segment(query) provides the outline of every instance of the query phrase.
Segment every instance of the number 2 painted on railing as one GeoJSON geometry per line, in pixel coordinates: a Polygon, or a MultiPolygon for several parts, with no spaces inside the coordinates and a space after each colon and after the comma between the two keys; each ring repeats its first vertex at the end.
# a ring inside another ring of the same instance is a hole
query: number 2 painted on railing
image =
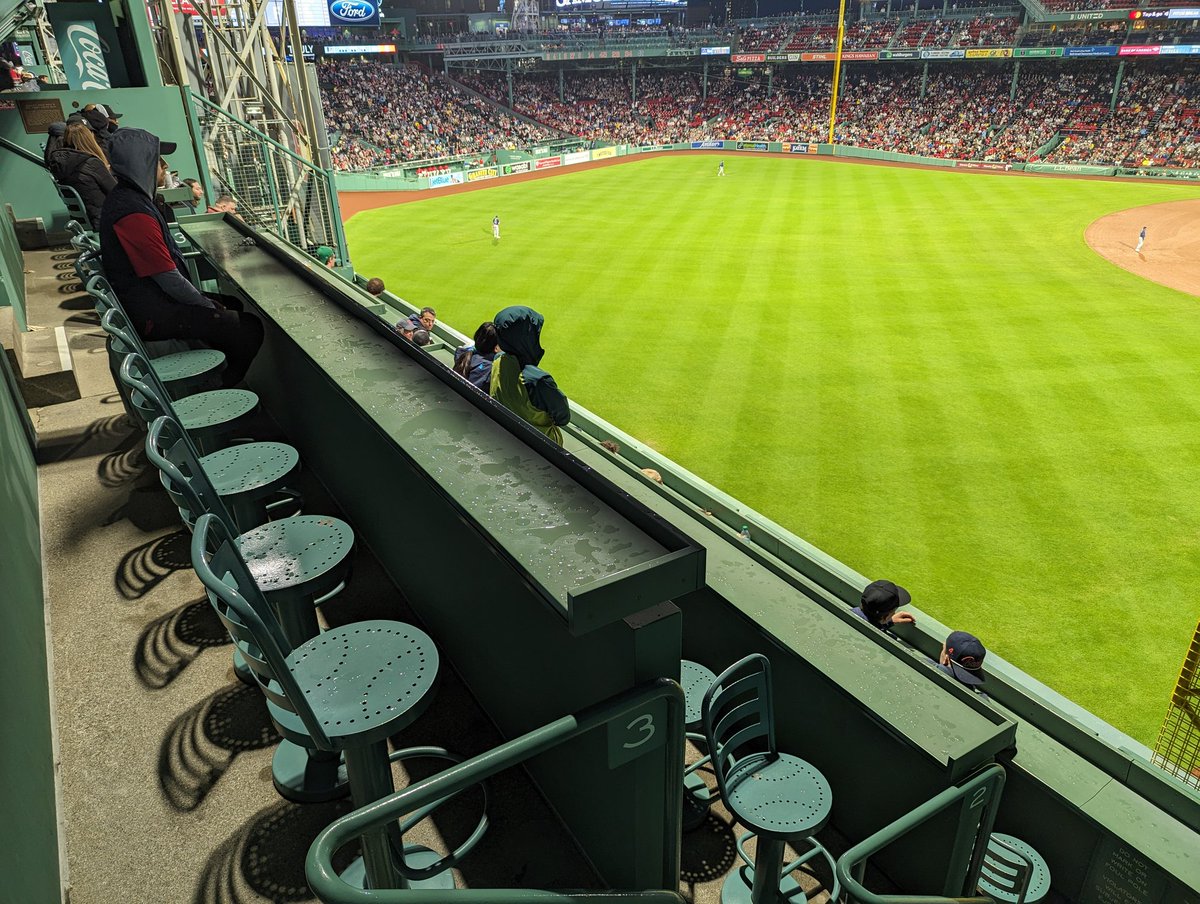
{"type": "Polygon", "coordinates": [[[654,723],[653,716],[649,714],[644,714],[639,716],[627,724],[626,728],[632,730],[637,726],[643,736],[639,740],[623,743],[624,749],[633,749],[641,746],[650,741],[656,731],[656,727],[654,723]]]}

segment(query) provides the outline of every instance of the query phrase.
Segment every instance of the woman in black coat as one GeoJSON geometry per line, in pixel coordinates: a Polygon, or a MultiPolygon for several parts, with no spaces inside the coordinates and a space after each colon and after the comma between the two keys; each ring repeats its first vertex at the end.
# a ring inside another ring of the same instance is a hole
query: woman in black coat
{"type": "Polygon", "coordinates": [[[79,194],[87,210],[92,229],[98,229],[101,211],[108,193],[115,187],[116,182],[109,169],[108,161],[89,127],[82,123],[72,123],[67,126],[63,147],[48,154],[48,162],[52,175],[58,183],[74,188],[79,194]]]}

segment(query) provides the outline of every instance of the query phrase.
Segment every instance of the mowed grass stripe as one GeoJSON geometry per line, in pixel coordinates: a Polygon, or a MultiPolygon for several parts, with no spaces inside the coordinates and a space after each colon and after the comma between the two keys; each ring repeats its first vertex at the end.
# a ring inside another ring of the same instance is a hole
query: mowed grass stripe
{"type": "Polygon", "coordinates": [[[653,159],[361,213],[347,226],[355,265],[468,333],[506,304],[530,303],[547,315],[545,364],[570,396],[870,577],[890,576],[912,588],[918,604],[950,625],[975,631],[994,650],[1143,741],[1152,741],[1200,606],[1185,589],[1200,579],[1200,443],[1193,428],[1200,410],[1194,374],[1200,355],[1200,301],[1146,282],[1094,255],[1082,240],[1086,225],[1106,212],[1200,195],[1193,187],[998,177],[760,157],[728,157],[726,178],[716,178],[716,156],[653,159]],[[489,223],[501,215],[504,239],[492,245],[489,223]]]}

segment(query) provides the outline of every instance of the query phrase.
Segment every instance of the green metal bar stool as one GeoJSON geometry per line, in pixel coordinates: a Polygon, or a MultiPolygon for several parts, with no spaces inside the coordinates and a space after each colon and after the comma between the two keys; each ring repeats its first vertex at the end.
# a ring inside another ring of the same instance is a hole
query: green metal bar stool
{"type": "Polygon", "coordinates": [[[841,891],[833,857],[814,837],[827,823],[832,809],[832,790],[823,775],[808,762],[777,750],[773,717],[773,691],[769,661],[762,654],[754,654],[735,663],[718,676],[703,697],[702,719],[721,798],[733,816],[750,831],[738,838],[738,852],[746,865],[727,877],[721,892],[722,904],[774,904],[804,893],[790,874],[814,857],[821,856],[828,862],[833,879],[829,900],[838,901],[841,891]],[[800,858],[784,866],[785,842],[804,843],[810,848],[800,858]],[[758,838],[754,860],[746,853],[745,844],[752,837],[758,838]]]}
{"type": "MultiPolygon", "coordinates": [[[[252,442],[231,446],[199,457],[199,466],[227,509],[239,531],[246,532],[269,521],[268,500],[282,491],[300,464],[297,449],[287,444],[274,442],[252,442]]],[[[148,425],[166,414],[177,421],[188,434],[189,441],[196,441],[181,411],[194,396],[170,404],[158,391],[142,356],[135,352],[127,355],[121,367],[120,378],[131,391],[131,402],[148,425]]],[[[170,490],[164,475],[163,486],[170,490]]],[[[205,397],[215,393],[200,393],[205,397]]]]}
{"type": "MultiPolygon", "coordinates": [[[[680,683],[685,695],[685,722],[687,740],[707,746],[706,735],[696,730],[702,728],[702,706],[705,695],[716,681],[716,674],[702,664],[682,659],[680,683]]],[[[706,754],[694,762],[685,766],[682,823],[682,831],[690,831],[700,826],[706,818],[714,796],[698,771],[711,761],[711,754],[706,754]]]]}
{"type": "MultiPolygon", "coordinates": [[[[420,629],[400,622],[376,620],[355,623],[325,632],[297,647],[289,644],[239,553],[233,538],[214,514],[205,514],[197,521],[192,543],[192,562],[215,609],[253,669],[265,695],[272,720],[284,738],[301,745],[344,754],[353,802],[358,809],[393,793],[391,762],[409,756],[440,756],[459,761],[439,748],[416,748],[388,753],[388,738],[411,724],[430,705],[437,680],[440,657],[431,639],[420,629]]],[[[478,842],[486,828],[486,812],[467,842],[445,857],[417,845],[404,845],[402,835],[413,821],[368,831],[360,838],[363,857],[342,874],[371,888],[454,888],[451,868],[478,842]]]]}
{"type": "MultiPolygon", "coordinates": [[[[298,515],[273,521],[239,535],[230,516],[178,422],[165,415],[152,423],[146,442],[147,455],[163,474],[163,482],[190,530],[200,515],[212,512],[232,536],[256,584],[269,602],[286,639],[297,647],[321,633],[315,609],[337,596],[348,583],[354,539],[352,528],[342,520],[330,517],[298,515]]],[[[277,749],[272,762],[272,778],[279,795],[295,802],[316,802],[334,799],[350,793],[338,755],[284,741],[277,749]]],[[[252,671],[235,649],[235,669],[245,682],[255,684],[252,671]]]]}
{"type": "Polygon", "coordinates": [[[980,891],[1005,904],[1036,904],[1044,899],[1049,891],[1051,883],[1050,871],[1044,859],[1030,845],[1012,836],[1000,833],[992,833],[988,839],[977,884],[980,891]]]}

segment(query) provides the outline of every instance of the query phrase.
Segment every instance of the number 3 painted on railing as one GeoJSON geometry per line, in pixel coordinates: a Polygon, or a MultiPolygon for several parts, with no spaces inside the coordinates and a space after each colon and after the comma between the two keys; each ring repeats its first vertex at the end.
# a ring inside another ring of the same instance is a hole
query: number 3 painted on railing
{"type": "Polygon", "coordinates": [[[645,744],[654,736],[656,729],[652,715],[648,714],[644,714],[639,716],[626,725],[627,729],[635,729],[635,725],[643,734],[640,740],[624,743],[623,746],[626,749],[631,749],[639,747],[645,744]]]}

